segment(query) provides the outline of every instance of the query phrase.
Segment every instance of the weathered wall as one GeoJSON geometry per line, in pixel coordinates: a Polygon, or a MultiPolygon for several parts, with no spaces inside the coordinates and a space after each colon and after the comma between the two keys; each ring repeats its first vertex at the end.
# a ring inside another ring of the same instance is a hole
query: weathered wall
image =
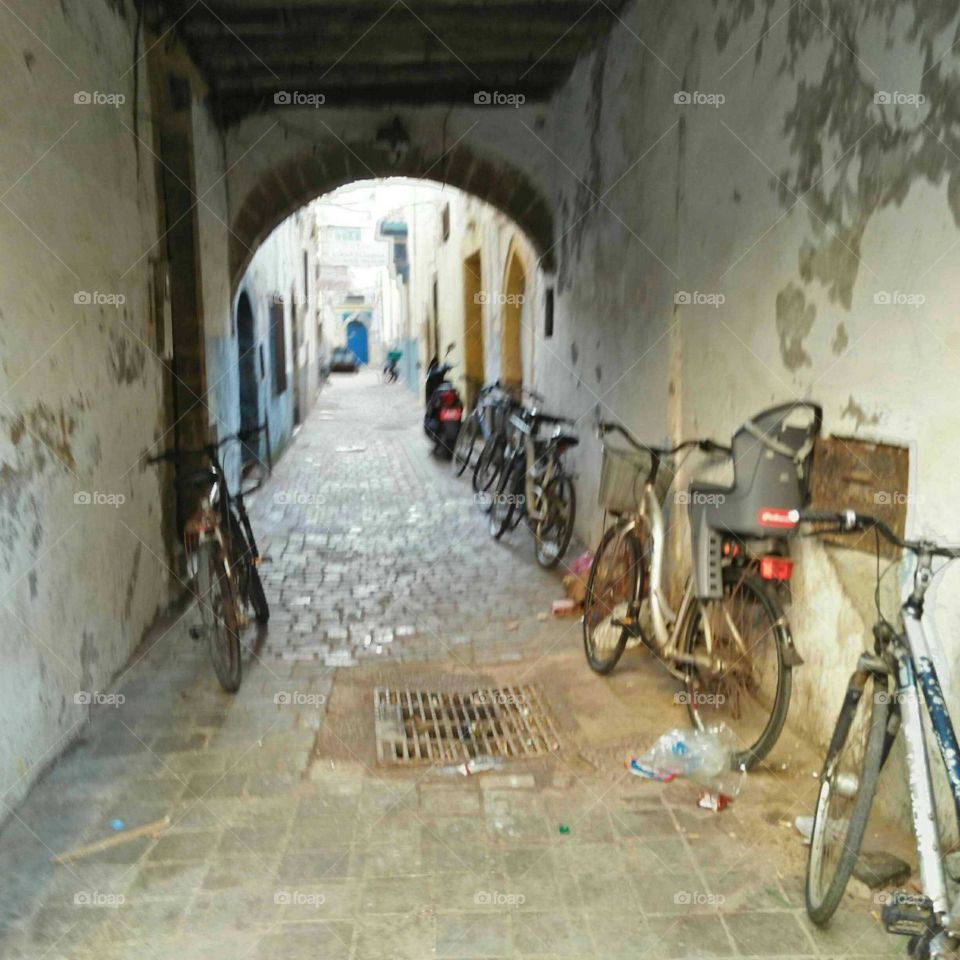
{"type": "MultiPolygon", "coordinates": [[[[723,440],[751,413],[777,400],[811,396],[824,404],[826,431],[908,444],[912,455],[907,529],[960,541],[960,515],[952,475],[960,440],[960,417],[953,402],[960,365],[955,318],[960,297],[952,251],[957,243],[959,166],[956,58],[950,51],[957,26],[957,5],[887,2],[802,4],[721,2],[635,4],[594,57],[581,63],[556,103],[554,150],[563,158],[557,174],[558,300],[554,355],[540,352],[539,382],[551,395],[573,397],[571,412],[588,415],[601,404],[646,437],[705,435],[723,440]]],[[[793,625],[807,666],[797,671],[792,717],[823,741],[832,726],[846,676],[867,639],[872,615],[872,560],[807,544],[794,585],[793,625]]],[[[951,598],[957,575],[945,575],[935,624],[946,643],[946,686],[956,708],[959,602],[951,598]]],[[[594,540],[600,522],[594,501],[600,451],[586,428],[578,454],[582,532],[594,540]]],[[[874,477],[877,489],[898,496],[885,477],[874,477]]]]}
{"type": "Polygon", "coordinates": [[[60,751],[88,714],[87,699],[103,689],[122,666],[168,593],[156,471],[140,467],[139,456],[161,434],[162,368],[153,351],[155,337],[150,290],[150,247],[157,235],[153,160],[148,148],[150,121],[143,64],[135,65],[135,16],[130,3],[97,1],[81,4],[42,0],[11,0],[3,17],[5,42],[0,53],[0,110],[5,134],[0,139],[0,278],[0,663],[0,814],[23,793],[44,763],[60,751]]]}

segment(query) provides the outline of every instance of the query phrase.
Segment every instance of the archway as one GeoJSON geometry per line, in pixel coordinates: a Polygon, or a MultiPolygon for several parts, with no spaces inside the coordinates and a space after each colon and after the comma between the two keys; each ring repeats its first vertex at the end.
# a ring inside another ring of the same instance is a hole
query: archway
{"type": "Polygon", "coordinates": [[[526,288],[526,271],[516,248],[512,246],[507,260],[501,310],[502,311],[500,380],[512,386],[520,386],[523,381],[523,364],[521,338],[521,318],[526,288]]]}
{"type": "Polygon", "coordinates": [[[452,148],[441,146],[427,151],[412,144],[401,157],[371,142],[321,142],[330,135],[329,129],[319,129],[316,144],[282,159],[255,152],[249,156],[245,147],[230,174],[231,190],[240,200],[232,213],[230,225],[230,265],[233,284],[238,284],[256,249],[284,219],[316,198],[359,180],[404,177],[455,187],[486,202],[514,221],[528,237],[544,271],[554,270],[553,214],[537,181],[502,157],[483,155],[462,141],[452,148]]]}
{"type": "MultiPolygon", "coordinates": [[[[255,319],[251,303],[246,291],[242,291],[238,299],[236,313],[238,356],[240,429],[249,429],[260,424],[260,386],[257,368],[257,343],[255,319]]],[[[244,461],[256,459],[259,451],[244,446],[244,461]]]]}

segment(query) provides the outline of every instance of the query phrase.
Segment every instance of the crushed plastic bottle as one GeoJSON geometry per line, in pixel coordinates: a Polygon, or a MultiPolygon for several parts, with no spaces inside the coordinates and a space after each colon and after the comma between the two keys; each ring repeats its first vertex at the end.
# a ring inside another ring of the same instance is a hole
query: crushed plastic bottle
{"type": "Polygon", "coordinates": [[[738,771],[732,768],[731,759],[737,748],[736,740],[729,728],[721,724],[703,730],[675,728],[662,735],[645,755],[636,759],[630,766],[643,775],[650,776],[646,771],[657,771],[660,775],[655,779],[667,779],[662,775],[671,774],[690,779],[712,791],[734,798],[740,791],[746,773],[742,768],[738,771]]]}

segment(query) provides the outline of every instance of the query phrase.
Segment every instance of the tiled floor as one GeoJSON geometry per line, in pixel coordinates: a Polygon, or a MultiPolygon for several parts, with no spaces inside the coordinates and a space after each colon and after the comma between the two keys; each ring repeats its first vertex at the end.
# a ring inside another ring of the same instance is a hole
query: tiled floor
{"type": "Polygon", "coordinates": [[[811,928],[802,910],[802,845],[789,824],[810,806],[810,760],[799,747],[781,775],[758,774],[731,808],[718,816],[697,809],[689,785],[640,782],[624,773],[618,743],[646,744],[666,726],[683,721],[663,674],[635,656],[606,681],[593,677],[582,663],[576,623],[542,618],[560,589],[557,577],[538,570],[524,530],[502,545],[489,540],[466,485],[430,458],[411,396],[364,375],[334,380],[256,504],[254,522],[273,561],[264,567],[274,615],[236,697],[220,693],[202,648],[186,634],[192,614],[170,625],[116,687],[124,703],[97,709],[82,737],[11,815],[0,837],[0,956],[49,960],[311,958],[358,960],[523,957],[869,957],[903,953],[904,943],[881,932],[868,901],[850,899],[826,934],[811,928]],[[561,728],[562,749],[552,758],[473,776],[419,769],[399,774],[373,764],[372,683],[446,676],[542,683],[561,728]],[[164,830],[61,865],[51,856],[112,835],[118,818],[128,830],[169,817],[164,830]]]}

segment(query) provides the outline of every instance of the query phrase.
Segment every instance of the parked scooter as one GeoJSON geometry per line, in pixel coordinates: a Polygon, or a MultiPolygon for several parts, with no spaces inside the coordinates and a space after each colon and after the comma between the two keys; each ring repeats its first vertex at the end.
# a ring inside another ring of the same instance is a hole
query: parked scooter
{"type": "MultiPolygon", "coordinates": [[[[442,363],[435,354],[427,368],[425,389],[426,407],[424,419],[424,429],[427,436],[434,444],[434,452],[449,459],[452,455],[460,431],[463,412],[463,403],[453,383],[447,379],[447,375],[452,368],[452,364],[442,363]]],[[[445,357],[453,350],[454,345],[450,344],[446,350],[445,357]]]]}

